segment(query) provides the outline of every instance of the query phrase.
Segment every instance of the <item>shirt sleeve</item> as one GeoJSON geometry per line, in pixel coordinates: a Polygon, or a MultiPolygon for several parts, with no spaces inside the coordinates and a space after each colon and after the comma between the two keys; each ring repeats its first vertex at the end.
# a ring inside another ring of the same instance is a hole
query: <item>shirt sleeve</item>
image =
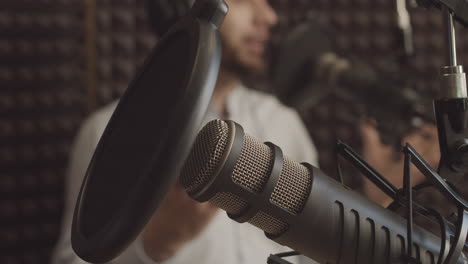
{"type": "Polygon", "coordinates": [[[271,112],[269,117],[263,122],[267,122],[269,132],[272,142],[281,147],[285,155],[297,162],[306,162],[317,167],[319,167],[317,150],[302,120],[299,115],[295,110],[283,106],[271,112]]]}
{"type": "Polygon", "coordinates": [[[310,135],[302,120],[297,112],[293,110],[292,110],[290,122],[294,123],[293,128],[290,132],[293,136],[297,138],[296,142],[297,146],[295,148],[298,153],[299,157],[297,161],[302,162],[306,162],[319,168],[318,154],[315,145],[312,140],[310,135]]]}
{"type": "Polygon", "coordinates": [[[86,170],[98,141],[99,137],[95,131],[96,129],[94,124],[91,119],[84,122],[77,135],[73,143],[69,158],[69,165],[66,173],[65,184],[65,197],[64,212],[62,222],[61,236],[53,254],[52,263],[55,264],[63,264],[68,263],[73,264],[86,263],[77,257],[71,247],[71,228],[74,208],[81,184],[86,170]]]}
{"type": "Polygon", "coordinates": [[[279,146],[287,156],[297,162],[306,162],[318,167],[318,157],[317,152],[308,131],[298,113],[293,109],[284,105],[275,96],[241,87],[232,92],[227,99],[227,106],[233,120],[239,123],[245,129],[246,133],[251,135],[262,141],[269,141],[279,146]]]}

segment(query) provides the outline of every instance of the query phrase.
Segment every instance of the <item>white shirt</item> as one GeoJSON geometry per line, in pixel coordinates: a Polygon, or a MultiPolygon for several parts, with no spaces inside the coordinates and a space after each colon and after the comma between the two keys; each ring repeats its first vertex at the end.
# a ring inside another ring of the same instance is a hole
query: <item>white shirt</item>
{"type": "MultiPolygon", "coordinates": [[[[285,155],[298,162],[308,162],[317,167],[317,155],[316,150],[301,120],[295,111],[280,104],[275,97],[259,92],[240,87],[230,93],[226,100],[226,106],[230,119],[235,121],[241,125],[246,133],[262,141],[270,141],[281,147],[285,155]]],[[[263,231],[249,224],[240,224],[228,218],[221,209],[204,231],[195,239],[183,247],[176,255],[160,263],[167,264],[183,264],[187,263],[204,264],[260,264],[265,263],[269,254],[282,252],[290,250],[266,238],[263,231]]],[[[117,104],[115,102],[95,113],[85,121],[74,143],[70,159],[70,163],[67,175],[67,185],[64,216],[61,236],[53,257],[53,264],[81,264],[85,263],[74,254],[71,247],[70,235],[73,212],[80,186],[84,175],[95,148],[117,104]]],[[[137,240],[119,257],[111,262],[117,264],[149,264],[156,263],[147,257],[139,240],[137,240]]],[[[217,117],[208,115],[205,122],[217,117]]]]}

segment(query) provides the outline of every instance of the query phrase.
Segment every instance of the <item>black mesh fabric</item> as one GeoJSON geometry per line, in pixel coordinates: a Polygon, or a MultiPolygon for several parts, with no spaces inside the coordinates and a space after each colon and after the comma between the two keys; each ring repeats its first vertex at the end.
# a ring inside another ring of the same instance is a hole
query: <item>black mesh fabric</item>
{"type": "MultiPolygon", "coordinates": [[[[142,178],[146,177],[156,159],[159,163],[165,153],[161,153],[163,141],[168,138],[165,130],[173,120],[167,120],[178,111],[174,107],[185,93],[187,80],[192,71],[191,62],[190,45],[193,45],[186,32],[174,34],[158,49],[146,70],[131,86],[125,98],[129,103],[122,102],[124,111],[116,111],[118,118],[112,121],[112,129],[106,132],[107,136],[97,158],[93,162],[93,169],[86,190],[86,198],[83,203],[83,215],[90,217],[83,219],[83,231],[86,235],[95,233],[100,230],[112,219],[114,215],[131,194],[136,191],[134,187],[142,178]],[[150,115],[149,121],[143,117],[150,115]],[[107,195],[101,195],[104,189],[107,195]],[[107,187],[112,183],[112,188],[107,187]]],[[[157,174],[152,177],[162,177],[157,174]]]]}

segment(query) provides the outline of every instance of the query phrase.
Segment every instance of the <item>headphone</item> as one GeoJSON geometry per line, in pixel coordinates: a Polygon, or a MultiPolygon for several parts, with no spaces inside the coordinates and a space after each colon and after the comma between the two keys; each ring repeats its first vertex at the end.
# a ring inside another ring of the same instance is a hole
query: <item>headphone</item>
{"type": "Polygon", "coordinates": [[[189,10],[192,6],[195,0],[147,0],[147,7],[149,19],[151,26],[153,30],[157,36],[161,36],[165,34],[169,29],[173,25],[183,16],[188,13],[189,10]]]}

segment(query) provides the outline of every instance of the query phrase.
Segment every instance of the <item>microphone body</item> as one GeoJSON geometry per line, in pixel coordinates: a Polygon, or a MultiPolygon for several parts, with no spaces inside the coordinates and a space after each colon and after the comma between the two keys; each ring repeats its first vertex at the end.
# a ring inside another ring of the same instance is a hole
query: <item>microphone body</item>
{"type": "MultiPolygon", "coordinates": [[[[264,230],[267,237],[281,244],[292,248],[321,263],[407,263],[405,256],[407,244],[406,237],[406,221],[401,217],[383,208],[335,181],[316,168],[308,164],[299,164],[284,156],[280,148],[271,143],[262,143],[245,134],[241,126],[231,121],[216,120],[207,124],[199,134],[183,169],[180,180],[190,196],[200,202],[209,201],[228,212],[229,217],[241,223],[248,222],[264,230]]],[[[413,232],[413,257],[424,264],[437,262],[441,243],[440,238],[415,225],[413,232]]],[[[461,256],[457,263],[467,263],[461,256]]]]}

